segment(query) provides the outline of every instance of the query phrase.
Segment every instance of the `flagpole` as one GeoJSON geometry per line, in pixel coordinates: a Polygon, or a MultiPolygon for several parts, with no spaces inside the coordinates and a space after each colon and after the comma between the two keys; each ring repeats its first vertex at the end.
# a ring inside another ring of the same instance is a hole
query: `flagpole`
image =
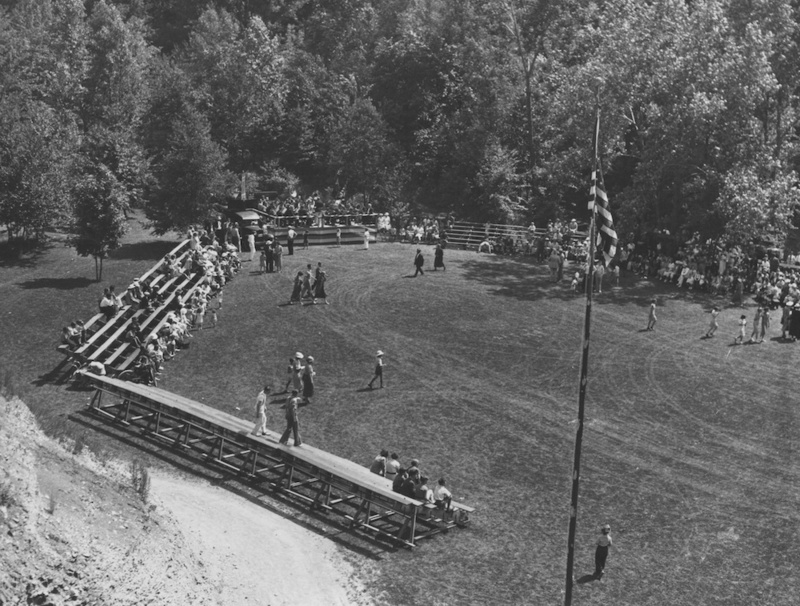
{"type": "MultiPolygon", "coordinates": [[[[573,463],[570,514],[568,533],[568,545],[566,569],[564,606],[572,606],[572,591],[574,580],[574,572],[575,539],[577,519],[580,472],[580,463],[584,423],[586,390],[588,378],[588,368],[592,301],[595,246],[595,222],[597,198],[596,187],[596,180],[593,178],[593,199],[589,233],[589,245],[585,283],[585,305],[584,328],[582,340],[582,355],[580,372],[577,425],[575,438],[573,463]]],[[[596,112],[596,125],[594,135],[593,177],[596,177],[598,171],[600,110],[598,105],[596,112]]]]}

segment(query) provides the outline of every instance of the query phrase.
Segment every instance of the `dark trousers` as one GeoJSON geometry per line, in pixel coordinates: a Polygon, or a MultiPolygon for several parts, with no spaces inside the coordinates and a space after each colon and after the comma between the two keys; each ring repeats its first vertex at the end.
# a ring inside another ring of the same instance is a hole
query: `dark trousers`
{"type": "Polygon", "coordinates": [[[288,239],[287,242],[288,253],[289,255],[293,255],[294,247],[294,239],[288,239]]]}
{"type": "Polygon", "coordinates": [[[416,267],[416,270],[414,276],[415,277],[419,274],[425,275],[423,269],[421,265],[419,265],[414,267],[416,267]]]}
{"type": "Polygon", "coordinates": [[[595,554],[595,576],[601,576],[604,570],[609,549],[608,546],[597,546],[595,554]]]}
{"type": "Polygon", "coordinates": [[[288,440],[290,433],[293,433],[294,443],[295,447],[301,445],[301,441],[299,433],[299,426],[298,421],[295,417],[295,419],[287,419],[287,426],[285,430],[280,439],[280,443],[286,444],[288,440]]]}

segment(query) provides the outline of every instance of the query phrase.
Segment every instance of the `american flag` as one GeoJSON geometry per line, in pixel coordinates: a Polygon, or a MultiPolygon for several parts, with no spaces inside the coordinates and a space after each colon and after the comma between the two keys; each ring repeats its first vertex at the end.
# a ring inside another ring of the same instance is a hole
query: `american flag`
{"type": "Polygon", "coordinates": [[[594,215],[597,238],[596,245],[603,254],[604,265],[607,267],[616,254],[617,242],[617,235],[613,225],[613,219],[609,209],[608,200],[604,187],[602,173],[598,167],[592,173],[591,199],[588,208],[594,215]]]}

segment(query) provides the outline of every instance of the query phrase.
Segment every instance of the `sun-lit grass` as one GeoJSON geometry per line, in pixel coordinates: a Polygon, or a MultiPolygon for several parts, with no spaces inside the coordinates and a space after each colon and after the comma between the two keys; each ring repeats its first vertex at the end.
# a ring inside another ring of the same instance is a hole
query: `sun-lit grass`
{"type": "MultiPolygon", "coordinates": [[[[385,591],[391,604],[558,604],[562,601],[583,300],[549,282],[545,265],[448,249],[446,270],[411,279],[413,249],[396,243],[370,247],[314,248],[285,257],[283,275],[252,275],[250,262],[226,291],[218,327],[197,333],[190,346],[167,365],[162,387],[248,418],[262,383],[283,388],[287,358],[297,350],[316,358],[317,394],[312,405],[300,410],[303,440],[366,465],[382,447],[399,453],[404,463],[416,456],[432,479],[444,475],[457,498],[477,508],[471,527],[426,541],[413,551],[381,552],[376,592],[385,591]],[[328,271],[330,306],[287,306],[293,272],[320,261],[328,271]],[[386,352],[385,389],[367,390],[377,348],[386,352]]],[[[707,326],[707,297],[623,278],[623,289],[605,290],[595,304],[577,545],[576,577],[591,574],[597,526],[610,522],[614,540],[604,580],[576,585],[573,603],[614,605],[795,604],[798,591],[798,479],[796,372],[799,346],[770,340],[761,345],[730,347],[739,310],[724,310],[716,338],[701,341],[707,326]],[[654,333],[643,332],[650,298],[659,297],[659,322],[654,333]]],[[[92,275],[91,260],[76,259],[69,249],[53,247],[29,266],[0,266],[4,343],[0,364],[14,376],[26,400],[51,433],[86,432],[67,416],[85,405],[89,395],[52,384],[57,334],[66,321],[92,314],[102,284],[80,281],[92,275]]],[[[121,285],[150,266],[167,244],[133,244],[106,263],[107,279],[121,285]]],[[[86,444],[113,449],[109,437],[89,433],[86,444]]],[[[276,399],[268,421],[273,430],[282,426],[276,399]]],[[[140,242],[153,239],[140,231],[132,236],[140,242]]]]}

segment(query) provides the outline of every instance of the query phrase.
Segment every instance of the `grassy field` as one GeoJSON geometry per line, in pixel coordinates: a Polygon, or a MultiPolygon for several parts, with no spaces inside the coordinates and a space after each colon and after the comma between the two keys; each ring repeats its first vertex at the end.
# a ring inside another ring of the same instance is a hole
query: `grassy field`
{"type": "MultiPolygon", "coordinates": [[[[250,262],[227,289],[217,328],[204,330],[167,367],[162,387],[248,418],[261,383],[283,387],[287,360],[296,350],[316,358],[317,395],[312,406],[301,409],[301,431],[306,442],[367,465],[382,447],[399,453],[404,463],[416,456],[432,479],[444,475],[457,499],[478,508],[470,528],[426,541],[414,551],[371,550],[381,574],[374,592],[391,604],[562,604],[583,300],[549,281],[545,264],[446,250],[447,272],[433,272],[430,247],[425,277],[412,278],[413,248],[395,243],[370,247],[314,248],[285,257],[283,275],[256,276],[250,262]],[[287,306],[293,273],[320,261],[328,271],[331,306],[287,306]],[[367,390],[376,349],[386,351],[385,390],[367,390]]],[[[582,581],[593,571],[594,543],[600,523],[611,523],[614,542],[603,581],[578,582],[573,595],[575,605],[788,605],[798,603],[800,554],[797,377],[800,344],[781,343],[775,317],[770,339],[759,345],[731,346],[740,309],[724,308],[716,338],[703,340],[712,299],[655,283],[624,278],[621,289],[606,288],[594,307],[575,577],[582,581]],[[649,300],[658,297],[657,331],[643,333],[649,300]]],[[[0,265],[4,382],[22,395],[49,433],[86,434],[85,425],[74,420],[90,395],[53,384],[60,357],[54,350],[61,327],[71,319],[91,316],[103,285],[124,286],[161,256],[175,241],[154,239],[131,222],[130,242],[107,261],[104,283],[92,283],[93,263],[56,244],[36,256],[0,265]]],[[[86,439],[98,449],[127,449],[102,432],[91,432],[86,439]]],[[[268,423],[274,429],[283,426],[275,407],[268,423]]]]}

